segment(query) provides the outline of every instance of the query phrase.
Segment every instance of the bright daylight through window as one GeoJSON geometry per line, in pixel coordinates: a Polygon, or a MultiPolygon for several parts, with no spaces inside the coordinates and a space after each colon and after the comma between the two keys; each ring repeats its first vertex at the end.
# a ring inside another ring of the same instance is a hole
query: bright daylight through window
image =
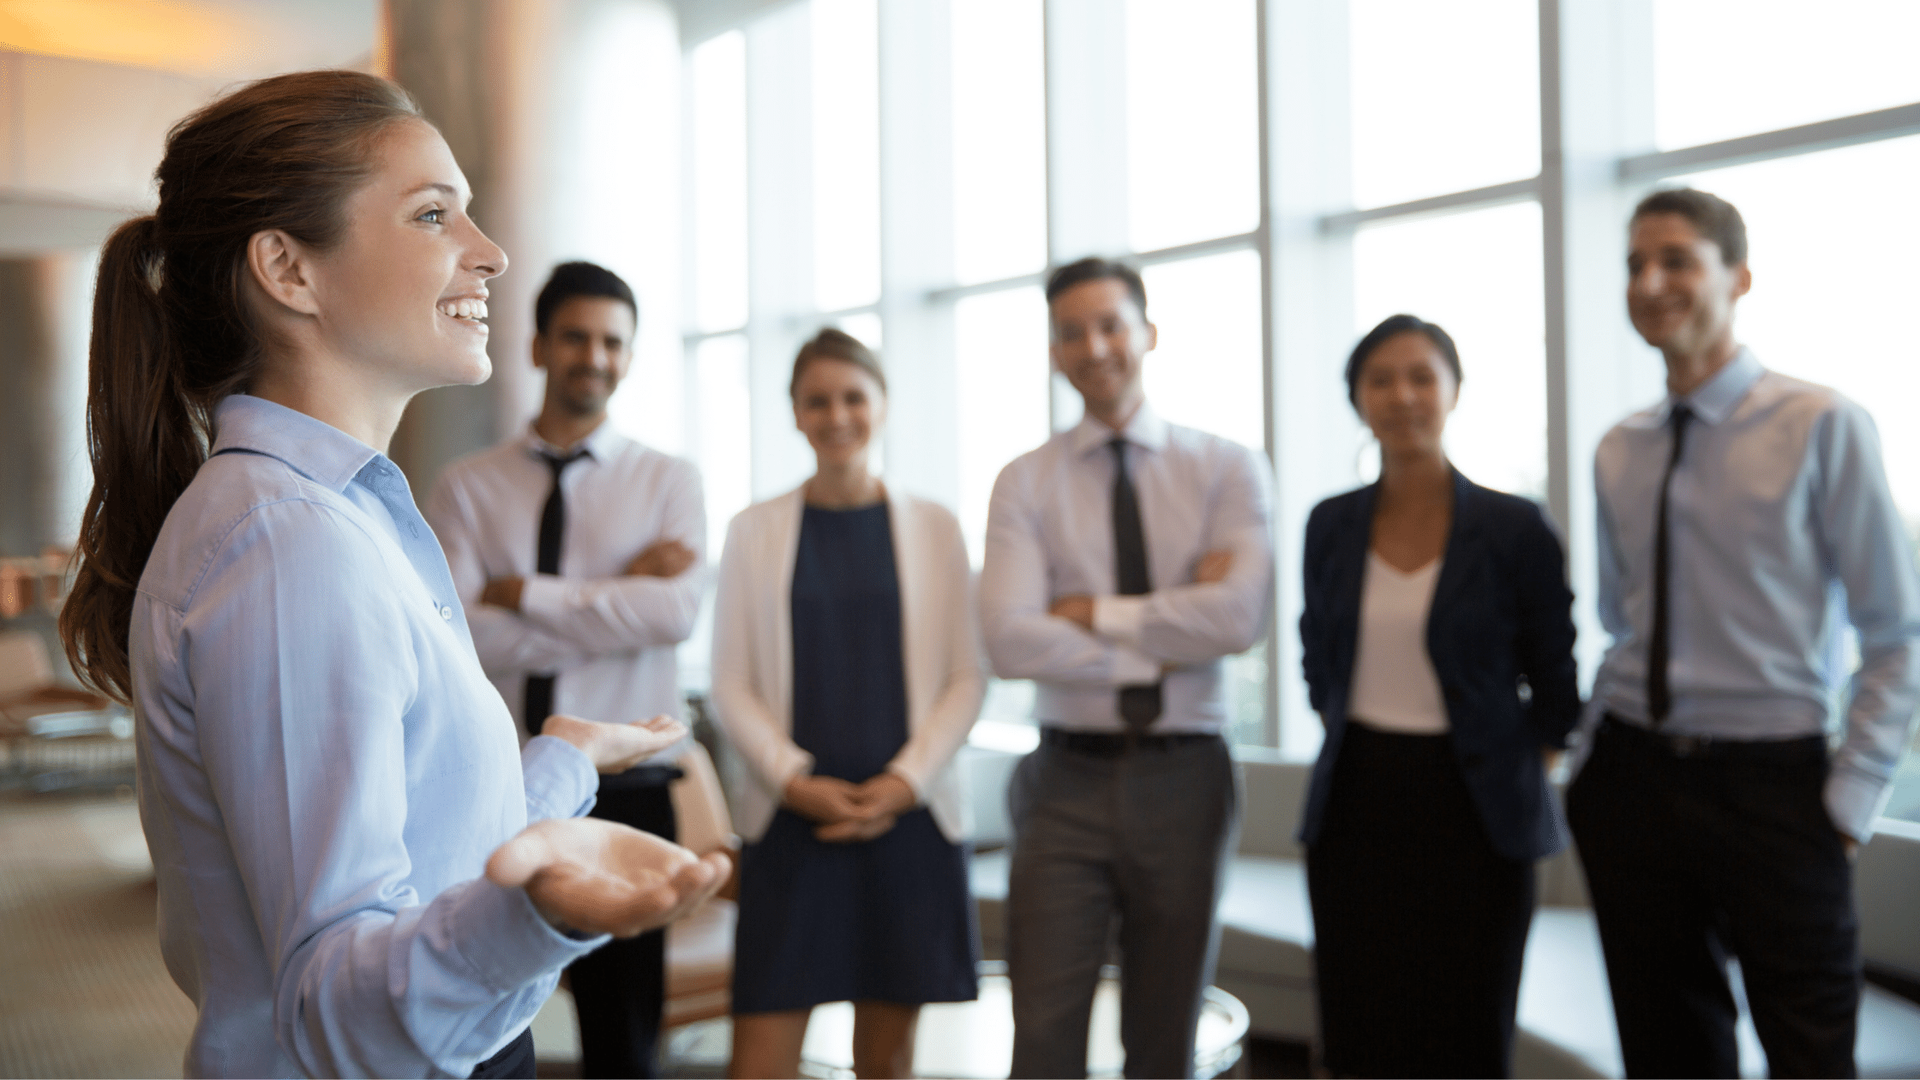
{"type": "MultiPolygon", "coordinates": [[[[1458,343],[1466,379],[1447,435],[1450,458],[1474,481],[1543,501],[1565,530],[1587,673],[1601,643],[1592,597],[1591,452],[1601,431],[1660,396],[1658,359],[1632,334],[1623,310],[1624,213],[1652,187],[1694,183],[1739,205],[1751,230],[1755,290],[1741,305],[1739,332],[1774,369],[1833,385],[1875,413],[1897,504],[1920,532],[1920,435],[1898,410],[1920,392],[1920,352],[1896,320],[1920,285],[1909,251],[1919,245],[1920,67],[1920,7],[1907,0],[1837,0],[1814,9],[1788,0],[1457,0],[1353,0],[1349,2],[980,0],[940,5],[804,0],[690,44],[688,388],[714,522],[794,481],[783,375],[799,342],[830,321],[878,345],[883,317],[895,412],[883,455],[888,479],[954,506],[977,566],[992,483],[1006,462],[1079,418],[1079,399],[1048,363],[1043,270],[1088,254],[1129,257],[1142,268],[1160,344],[1147,363],[1147,393],[1166,417],[1265,450],[1275,466],[1276,594],[1269,641],[1229,663],[1233,736],[1299,756],[1318,748],[1320,725],[1305,704],[1297,670],[1298,536],[1315,501],[1372,478],[1378,458],[1345,400],[1339,370],[1357,337],[1385,316],[1406,311],[1444,326],[1458,343]],[[1571,138],[1592,161],[1564,174],[1541,166],[1564,158],[1571,138]]],[[[1025,684],[996,685],[988,712],[1002,718],[1026,709],[1025,684]]],[[[1920,819],[1920,777],[1894,803],[1920,819]]]]}

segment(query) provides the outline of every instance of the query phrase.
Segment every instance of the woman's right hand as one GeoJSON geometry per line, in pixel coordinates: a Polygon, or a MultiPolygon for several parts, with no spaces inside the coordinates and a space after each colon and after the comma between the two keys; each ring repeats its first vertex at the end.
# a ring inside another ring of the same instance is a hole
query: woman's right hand
{"type": "Polygon", "coordinates": [[[784,793],[783,802],[786,808],[803,817],[822,825],[831,825],[861,816],[863,808],[856,797],[857,786],[838,778],[826,776],[800,775],[789,782],[784,793]]]}
{"type": "Polygon", "coordinates": [[[495,851],[485,865],[488,879],[503,887],[523,887],[543,918],[563,930],[628,937],[666,926],[708,899],[724,884],[730,870],[727,856],[717,851],[702,858],[669,841],[622,824],[597,818],[547,819],[531,825],[495,851]]]}

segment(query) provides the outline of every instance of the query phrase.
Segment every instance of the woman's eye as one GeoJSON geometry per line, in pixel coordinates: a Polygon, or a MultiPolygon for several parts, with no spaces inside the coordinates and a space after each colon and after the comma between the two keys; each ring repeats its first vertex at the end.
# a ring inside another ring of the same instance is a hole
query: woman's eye
{"type": "Polygon", "coordinates": [[[423,212],[418,219],[433,224],[445,224],[447,210],[436,208],[423,212]]]}

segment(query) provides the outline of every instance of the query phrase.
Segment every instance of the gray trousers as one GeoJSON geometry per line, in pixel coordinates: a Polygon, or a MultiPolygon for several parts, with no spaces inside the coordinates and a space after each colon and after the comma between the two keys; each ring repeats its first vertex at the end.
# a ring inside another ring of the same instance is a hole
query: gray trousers
{"type": "Polygon", "coordinates": [[[1238,822],[1237,771],[1224,740],[1215,740],[1106,758],[1044,744],[1018,765],[1008,798],[1015,836],[1010,875],[1007,939],[1015,1033],[1012,1076],[1032,1078],[1086,1077],[1091,1000],[1118,923],[1117,941],[1122,973],[1121,1033],[1127,1077],[1190,1077],[1202,991],[1211,981],[1219,937],[1215,911],[1238,822]]]}

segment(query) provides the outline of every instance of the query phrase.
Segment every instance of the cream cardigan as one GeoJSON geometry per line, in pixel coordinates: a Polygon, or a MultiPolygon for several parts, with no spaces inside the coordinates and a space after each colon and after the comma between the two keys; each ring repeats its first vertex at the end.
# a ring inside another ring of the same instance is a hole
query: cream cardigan
{"type": "MultiPolygon", "coordinates": [[[[712,696],[715,718],[746,765],[746,783],[735,783],[736,824],[744,838],[756,841],[769,827],[787,783],[811,769],[813,758],[791,740],[792,643],[791,586],[803,507],[803,488],[748,507],[734,518],[728,530],[719,570],[713,629],[712,696]]],[[[948,509],[928,500],[890,492],[887,499],[901,596],[908,739],[887,768],[907,781],[947,838],[956,841],[971,835],[972,821],[959,775],[949,766],[978,716],[986,684],[969,564],[958,522],[948,509]]]]}

